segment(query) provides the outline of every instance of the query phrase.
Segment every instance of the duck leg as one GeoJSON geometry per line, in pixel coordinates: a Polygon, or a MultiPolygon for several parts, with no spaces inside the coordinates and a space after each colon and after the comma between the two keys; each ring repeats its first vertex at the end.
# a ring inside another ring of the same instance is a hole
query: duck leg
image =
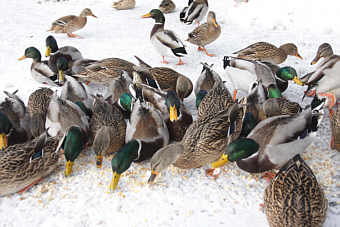
{"type": "Polygon", "coordinates": [[[206,172],[206,176],[210,176],[213,177],[214,180],[216,180],[219,176],[221,173],[221,172],[220,168],[209,168],[211,169],[207,169],[206,172]]]}
{"type": "Polygon", "coordinates": [[[236,88],[233,92],[233,101],[236,102],[237,98],[237,92],[236,88]]]}
{"type": "Polygon", "coordinates": [[[269,172],[265,172],[262,176],[261,178],[265,179],[268,183],[270,183],[272,179],[277,175],[273,172],[267,171],[269,172]]]}
{"type": "Polygon", "coordinates": [[[200,51],[204,51],[204,48],[203,48],[199,46],[198,46],[197,50],[200,51]]]}
{"type": "Polygon", "coordinates": [[[162,60],[161,63],[165,64],[169,64],[169,62],[165,60],[165,56],[162,56],[162,60]]]}
{"type": "Polygon", "coordinates": [[[177,64],[175,65],[184,65],[184,63],[181,59],[180,57],[179,60],[177,64]]]}
{"type": "Polygon", "coordinates": [[[207,56],[212,57],[217,56],[214,54],[209,54],[205,47],[203,49],[204,53],[205,52],[207,56]]]}
{"type": "Polygon", "coordinates": [[[335,149],[334,138],[333,134],[331,137],[330,143],[330,147],[331,149],[335,149]]]}
{"type": "Polygon", "coordinates": [[[320,93],[317,95],[322,96],[329,98],[328,109],[330,110],[334,107],[336,103],[336,99],[334,94],[331,92],[327,93],[320,93]]]}
{"type": "Polygon", "coordinates": [[[24,188],[17,193],[20,194],[21,194],[25,192],[31,188],[33,186],[37,184],[43,180],[45,178],[41,178],[37,180],[32,183],[24,188]]]}
{"type": "Polygon", "coordinates": [[[78,35],[71,33],[67,33],[67,36],[73,38],[77,38],[81,39],[82,37],[78,35]]]}

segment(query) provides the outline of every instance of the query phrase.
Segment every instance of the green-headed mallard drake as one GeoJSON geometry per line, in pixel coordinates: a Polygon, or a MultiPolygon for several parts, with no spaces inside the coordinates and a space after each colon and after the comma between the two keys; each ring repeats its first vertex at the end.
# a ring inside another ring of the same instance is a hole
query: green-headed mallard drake
{"type": "Polygon", "coordinates": [[[140,162],[151,158],[158,149],[168,144],[169,140],[169,135],[167,127],[161,116],[160,112],[150,103],[142,101],[142,97],[138,97],[138,100],[133,103],[129,122],[127,123],[126,136],[126,144],[117,152],[112,160],[112,165],[113,177],[109,188],[113,191],[116,187],[120,178],[121,174],[127,170],[133,162],[140,162]]]}
{"type": "Polygon", "coordinates": [[[41,136],[25,143],[10,146],[0,153],[0,196],[3,196],[21,191],[25,191],[32,186],[53,172],[57,166],[59,157],[58,140],[56,137],[49,137],[44,132],[41,136]]]}
{"type": "Polygon", "coordinates": [[[259,173],[280,168],[285,164],[293,157],[298,154],[304,152],[307,147],[312,143],[315,138],[311,136],[307,136],[309,132],[313,132],[317,130],[318,120],[321,114],[320,112],[308,109],[293,116],[286,115],[282,115],[268,118],[260,122],[249,134],[245,139],[241,137],[230,143],[221,157],[216,163],[217,167],[229,161],[237,163],[238,167],[245,171],[252,173],[259,173]],[[299,137],[304,139],[298,139],[299,137]]]}
{"type": "Polygon", "coordinates": [[[180,20],[186,24],[192,24],[193,22],[198,24],[198,26],[207,13],[209,8],[208,1],[209,0],[189,0],[188,8],[186,10],[185,9],[183,13],[185,12],[184,16],[180,20]]]}
{"type": "Polygon", "coordinates": [[[113,3],[112,7],[118,10],[124,10],[131,9],[135,8],[136,2],[135,0],[120,0],[117,2],[113,2],[113,3]]]}
{"type": "Polygon", "coordinates": [[[237,54],[237,57],[248,60],[255,60],[273,63],[274,64],[279,64],[283,63],[286,59],[288,55],[295,56],[301,59],[302,59],[298,52],[297,46],[295,44],[291,43],[284,44],[282,45],[278,48],[272,44],[265,42],[257,42],[241,50],[235,52],[232,54],[237,54]]]}
{"type": "Polygon", "coordinates": [[[171,163],[176,167],[185,169],[202,167],[204,165],[216,161],[224,151],[228,144],[229,135],[233,133],[229,128],[234,128],[235,123],[237,120],[240,108],[238,104],[234,104],[229,108],[214,114],[207,115],[194,121],[187,130],[182,140],[182,141],[166,146],[158,151],[151,159],[151,166],[152,174],[149,180],[149,184],[153,182],[158,173],[166,169],[171,163]]]}
{"type": "Polygon", "coordinates": [[[47,113],[50,101],[53,94],[52,90],[48,88],[40,88],[36,90],[29,96],[27,107],[27,110],[29,114],[30,118],[30,125],[35,127],[31,127],[31,131],[32,135],[34,138],[40,136],[45,130],[45,125],[47,113]]]}
{"type": "Polygon", "coordinates": [[[171,0],[162,0],[159,6],[159,10],[163,12],[162,13],[166,14],[174,12],[176,7],[175,3],[171,0]]]}
{"type": "Polygon", "coordinates": [[[203,51],[205,52],[207,56],[216,56],[213,54],[209,54],[205,47],[207,45],[211,43],[217,39],[220,35],[221,33],[221,29],[220,25],[216,22],[216,16],[214,12],[210,11],[208,14],[207,18],[207,22],[197,27],[191,32],[188,34],[188,38],[186,41],[198,46],[198,51],[203,51]]]}
{"type": "Polygon", "coordinates": [[[69,176],[72,172],[72,168],[75,160],[83,149],[88,140],[89,127],[89,123],[87,114],[89,114],[87,109],[84,104],[80,102],[74,103],[68,100],[64,100],[58,97],[56,93],[52,95],[52,97],[49,106],[46,125],[49,126],[48,124],[53,125],[54,124],[56,129],[60,131],[58,134],[61,134],[65,140],[63,147],[64,147],[64,153],[66,161],[65,176],[69,176]]]}
{"type": "Polygon", "coordinates": [[[104,95],[104,98],[107,99],[109,98],[112,103],[116,103],[120,98],[122,94],[131,92],[129,90],[130,83],[131,84],[132,84],[132,80],[129,76],[127,72],[123,71],[121,71],[120,76],[116,78],[113,79],[110,83],[104,95]]]}
{"type": "Polygon", "coordinates": [[[25,54],[18,60],[22,60],[28,58],[32,58],[33,60],[31,67],[31,75],[33,79],[40,83],[52,86],[59,86],[53,81],[57,79],[57,78],[53,71],[49,68],[48,63],[47,61],[41,61],[41,54],[39,50],[34,47],[30,47],[25,50],[25,54]]]}
{"type": "Polygon", "coordinates": [[[70,46],[66,46],[59,48],[55,39],[53,36],[48,36],[45,41],[46,45],[46,52],[44,56],[49,57],[48,64],[50,68],[55,74],[58,73],[57,65],[57,61],[58,57],[62,56],[68,59],[69,69],[72,68],[73,62],[83,59],[82,55],[78,49],[74,47],[70,46]]]}
{"type": "Polygon", "coordinates": [[[328,206],[328,202],[324,193],[311,169],[299,155],[297,155],[281,168],[274,178],[264,191],[264,210],[270,227],[279,227],[283,226],[288,227],[306,227],[304,226],[318,227],[322,226],[326,218],[328,206]]]}
{"type": "Polygon", "coordinates": [[[77,38],[81,38],[81,37],[75,34],[72,33],[81,29],[86,25],[87,21],[87,16],[91,16],[97,18],[92,12],[89,8],[84,8],[86,9],[83,9],[79,16],[71,15],[65,16],[58,19],[53,22],[51,28],[47,31],[53,31],[56,33],[65,33],[70,37],[77,38]]]}
{"type": "Polygon", "coordinates": [[[173,31],[164,29],[165,18],[162,12],[158,9],[153,9],[148,13],[142,16],[142,18],[152,18],[155,20],[155,24],[151,32],[150,37],[151,42],[155,48],[160,54],[162,57],[162,63],[166,64],[170,63],[165,60],[165,56],[172,55],[179,57],[179,61],[178,61],[177,65],[181,65],[185,63],[180,58],[187,54],[185,47],[182,41],[177,37],[173,31]]]}
{"type": "MultiPolygon", "coordinates": [[[[185,75],[181,74],[170,68],[164,67],[152,67],[146,63],[136,56],[135,56],[137,60],[138,60],[141,67],[142,72],[145,72],[149,74],[158,84],[160,88],[161,89],[165,91],[169,90],[173,90],[177,92],[178,97],[182,100],[190,95],[193,89],[193,84],[191,80],[187,77],[185,75]]],[[[135,68],[136,71],[139,72],[139,69],[135,68]]]]}
{"type": "Polygon", "coordinates": [[[126,125],[123,114],[119,108],[106,102],[101,95],[98,95],[93,98],[95,98],[92,111],[93,112],[90,123],[91,135],[92,135],[90,139],[93,143],[92,148],[96,155],[96,162],[97,168],[101,168],[104,155],[112,154],[118,151],[125,143],[126,125]]]}
{"type": "Polygon", "coordinates": [[[199,93],[199,92],[204,90],[204,91],[208,92],[214,87],[215,83],[222,83],[222,80],[218,73],[213,70],[212,67],[214,65],[209,65],[206,63],[201,63],[203,67],[203,68],[200,75],[196,80],[194,92],[196,97],[199,93]]]}
{"type": "Polygon", "coordinates": [[[32,135],[31,134],[31,130],[33,130],[38,126],[30,124],[29,115],[27,111],[26,107],[23,102],[16,94],[18,90],[17,90],[12,93],[5,91],[4,92],[7,96],[4,101],[0,103],[0,149],[4,149],[9,145],[15,145],[13,144],[23,143],[31,139],[32,135]]]}
{"type": "Polygon", "coordinates": [[[109,58],[101,60],[100,60],[88,65],[88,66],[84,67],[82,71],[74,75],[73,76],[85,81],[90,82],[92,82],[102,84],[108,86],[113,79],[118,77],[121,75],[121,71],[126,71],[131,78],[132,78],[132,73],[134,69],[135,64],[132,63],[128,61],[118,58],[109,58]]]}
{"type": "Polygon", "coordinates": [[[291,80],[300,85],[304,85],[299,79],[295,70],[291,67],[286,67],[278,68],[274,65],[257,61],[247,60],[233,57],[225,56],[223,62],[223,66],[225,70],[228,67],[239,69],[237,72],[232,72],[226,71],[227,75],[235,88],[233,96],[234,100],[236,100],[237,94],[237,90],[242,90],[247,92],[256,80],[261,80],[263,85],[266,89],[267,97],[270,98],[275,98],[282,97],[281,90],[284,91],[288,85],[288,81],[291,80]],[[241,70],[246,70],[248,74],[244,74],[241,70]]]}

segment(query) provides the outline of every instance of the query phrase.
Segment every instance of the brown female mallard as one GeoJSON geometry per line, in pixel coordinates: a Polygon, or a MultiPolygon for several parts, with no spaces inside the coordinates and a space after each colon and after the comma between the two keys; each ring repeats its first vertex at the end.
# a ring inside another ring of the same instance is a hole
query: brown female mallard
{"type": "Polygon", "coordinates": [[[112,7],[118,10],[125,10],[135,8],[136,2],[135,0],[120,0],[117,2],[113,2],[113,3],[112,7]]]}
{"type": "Polygon", "coordinates": [[[162,13],[166,14],[170,13],[174,11],[176,7],[175,3],[171,0],[162,0],[162,1],[159,6],[159,8],[162,12],[162,13]]]}
{"type": "Polygon", "coordinates": [[[326,218],[328,203],[324,193],[311,169],[299,155],[297,155],[282,167],[275,177],[267,187],[264,194],[264,209],[270,227],[303,227],[307,226],[314,227],[318,227],[322,226],[326,218]]]}
{"type": "Polygon", "coordinates": [[[331,125],[332,133],[331,139],[330,146],[332,149],[337,149],[335,150],[340,151],[340,106],[338,103],[335,107],[335,111],[330,115],[330,121],[331,125]]]}

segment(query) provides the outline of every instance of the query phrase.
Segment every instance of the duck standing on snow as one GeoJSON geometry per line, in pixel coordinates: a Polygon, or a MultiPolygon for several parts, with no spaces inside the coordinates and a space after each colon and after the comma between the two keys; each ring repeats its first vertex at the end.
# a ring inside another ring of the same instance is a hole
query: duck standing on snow
{"type": "Polygon", "coordinates": [[[288,43],[283,45],[278,48],[272,44],[265,42],[257,42],[241,50],[235,52],[232,54],[237,54],[237,57],[249,60],[255,60],[269,62],[273,64],[279,64],[283,63],[286,59],[288,55],[295,56],[301,59],[303,58],[299,55],[296,45],[292,43],[288,43]]]}
{"type": "Polygon", "coordinates": [[[59,86],[53,81],[57,79],[57,77],[54,73],[49,67],[47,61],[41,61],[41,54],[39,50],[37,48],[33,47],[29,47],[25,49],[25,54],[17,60],[23,60],[27,58],[32,58],[33,60],[31,67],[31,75],[33,79],[40,83],[46,84],[52,86],[59,86]]]}
{"type": "Polygon", "coordinates": [[[187,41],[198,46],[198,51],[203,51],[205,52],[207,56],[216,56],[213,54],[209,54],[206,49],[205,46],[211,43],[217,39],[220,36],[221,32],[221,28],[219,24],[217,24],[216,20],[216,16],[214,12],[210,11],[208,14],[207,18],[207,22],[199,26],[189,33],[187,41]]]}
{"type": "Polygon", "coordinates": [[[152,43],[156,49],[162,56],[162,63],[166,64],[170,63],[165,60],[165,56],[169,55],[169,51],[171,50],[173,55],[180,58],[177,65],[183,65],[181,58],[182,57],[187,54],[184,45],[181,40],[177,37],[173,31],[169,30],[164,30],[165,17],[162,12],[158,9],[153,9],[148,13],[142,16],[142,18],[152,18],[155,20],[155,24],[151,32],[150,37],[152,43]]]}
{"type": "Polygon", "coordinates": [[[175,3],[171,0],[162,0],[162,1],[159,6],[159,9],[165,14],[166,14],[170,13],[174,11],[176,7],[175,3]]]}
{"type": "Polygon", "coordinates": [[[143,101],[143,97],[139,96],[132,106],[130,105],[131,116],[126,128],[126,144],[117,152],[112,160],[112,168],[113,174],[112,181],[110,185],[110,189],[111,191],[115,190],[120,178],[121,174],[127,170],[133,162],[140,162],[151,158],[158,149],[168,144],[169,140],[169,135],[167,127],[161,116],[160,112],[156,109],[154,107],[151,103],[143,101]]]}
{"type": "Polygon", "coordinates": [[[293,158],[285,165],[281,169],[265,190],[264,197],[264,210],[270,227],[279,227],[283,226],[288,227],[302,227],[306,226],[317,227],[322,226],[325,221],[327,213],[328,202],[324,193],[311,169],[299,155],[298,155],[293,158]]]}
{"type": "MultiPolygon", "coordinates": [[[[199,25],[201,20],[204,18],[208,11],[209,6],[208,4],[208,0],[189,0],[189,4],[187,9],[185,10],[185,14],[182,20],[185,24],[191,24],[194,22],[198,24],[199,25]]],[[[182,10],[182,14],[184,13],[182,10]]]]}
{"type": "Polygon", "coordinates": [[[125,10],[135,8],[136,2],[135,0],[121,0],[117,2],[113,2],[113,3],[112,7],[118,10],[125,10]]]}
{"type": "Polygon", "coordinates": [[[58,19],[53,22],[51,28],[47,31],[53,31],[56,33],[65,33],[69,36],[67,37],[77,38],[81,38],[81,37],[75,34],[72,33],[81,29],[86,25],[87,21],[87,16],[91,16],[97,18],[92,12],[89,8],[85,8],[80,14],[79,16],[71,15],[65,16],[58,19]]]}

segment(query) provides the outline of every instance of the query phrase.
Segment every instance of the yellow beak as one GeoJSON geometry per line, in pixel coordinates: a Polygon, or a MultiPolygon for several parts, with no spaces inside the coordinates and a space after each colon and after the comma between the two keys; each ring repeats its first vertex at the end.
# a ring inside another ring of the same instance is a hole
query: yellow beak
{"type": "Polygon", "coordinates": [[[298,54],[300,53],[296,53],[296,55],[294,55],[302,60],[303,58],[298,54]]]}
{"type": "Polygon", "coordinates": [[[176,106],[175,108],[175,105],[171,106],[170,107],[170,120],[171,122],[179,120],[178,119],[176,106]]]}
{"type": "Polygon", "coordinates": [[[295,83],[301,86],[305,85],[304,84],[298,77],[294,77],[293,80],[295,83]]]}
{"type": "Polygon", "coordinates": [[[116,172],[113,173],[112,182],[110,184],[110,190],[113,191],[115,190],[118,184],[121,174],[119,174],[116,172]]]}
{"type": "Polygon", "coordinates": [[[8,145],[7,142],[7,135],[5,133],[1,133],[0,136],[0,150],[2,150],[8,147],[6,146],[8,145]]]}
{"type": "Polygon", "coordinates": [[[65,172],[64,172],[66,177],[70,176],[72,172],[72,167],[73,169],[74,162],[70,161],[67,161],[66,164],[65,168],[65,172]]]}
{"type": "Polygon", "coordinates": [[[160,173],[156,171],[152,171],[151,174],[151,175],[148,181],[149,184],[152,184],[158,175],[160,173]]]}
{"type": "Polygon", "coordinates": [[[146,13],[148,14],[142,15],[142,18],[150,18],[151,17],[151,13],[146,13]]]}
{"type": "Polygon", "coordinates": [[[218,28],[218,25],[215,19],[212,20],[214,21],[212,21],[214,26],[217,28],[218,28]]]}
{"type": "Polygon", "coordinates": [[[227,163],[228,161],[228,155],[224,154],[222,154],[222,156],[216,161],[211,164],[212,168],[217,168],[221,167],[227,163]]]}
{"type": "Polygon", "coordinates": [[[102,168],[102,166],[103,156],[101,155],[97,155],[96,158],[96,167],[98,168],[102,168]]]}
{"type": "Polygon", "coordinates": [[[24,55],[25,56],[20,57],[18,60],[20,61],[25,59],[28,58],[24,55]]]}
{"type": "Polygon", "coordinates": [[[50,46],[47,46],[45,54],[46,57],[50,56],[51,52],[51,50],[50,46]]]}
{"type": "Polygon", "coordinates": [[[62,84],[64,81],[64,74],[62,70],[58,70],[59,78],[59,82],[62,84]]]}

